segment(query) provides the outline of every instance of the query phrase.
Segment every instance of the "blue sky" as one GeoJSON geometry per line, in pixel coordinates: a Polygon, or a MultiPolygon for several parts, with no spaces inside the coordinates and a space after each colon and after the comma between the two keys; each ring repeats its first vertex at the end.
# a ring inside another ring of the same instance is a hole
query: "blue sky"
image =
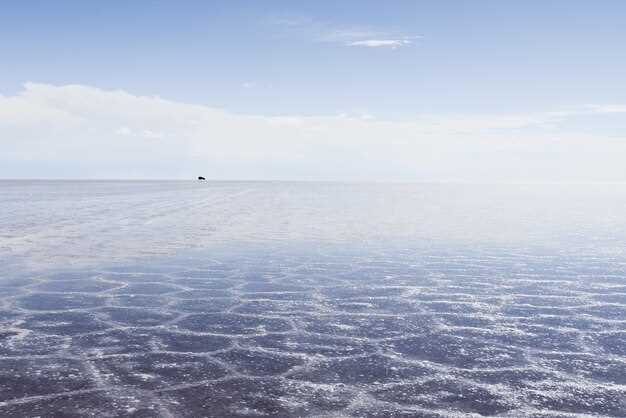
{"type": "Polygon", "coordinates": [[[361,110],[399,115],[423,111],[465,111],[469,105],[476,111],[540,110],[586,103],[626,102],[626,47],[626,3],[619,1],[568,1],[489,1],[319,1],[311,2],[275,1],[139,1],[135,2],[27,1],[5,3],[0,18],[0,50],[3,58],[0,89],[5,94],[17,91],[25,81],[94,85],[104,88],[128,90],[141,95],[158,95],[175,100],[213,105],[244,112],[323,112],[361,110]],[[379,38],[424,36],[401,48],[346,47],[345,42],[321,40],[333,31],[380,32],[379,38]]]}
{"type": "MultiPolygon", "coordinates": [[[[321,1],[309,2],[275,1],[142,1],[129,2],[39,1],[6,2],[0,15],[0,96],[17,98],[24,93],[27,82],[50,86],[82,85],[106,91],[121,90],[137,97],[157,96],[179,104],[200,105],[238,115],[311,117],[344,115],[395,121],[411,121],[423,118],[514,117],[565,112],[576,115],[557,122],[559,137],[567,133],[623,137],[626,133],[621,108],[626,102],[626,24],[626,2],[616,1],[392,1],[321,1]],[[589,112],[592,106],[621,112],[589,112]]],[[[533,134],[537,126],[524,126],[524,133],[533,134]]],[[[48,161],[50,166],[63,165],[66,161],[48,161]]],[[[276,177],[290,177],[287,169],[276,177]]],[[[13,159],[11,166],[21,165],[13,159]]]]}

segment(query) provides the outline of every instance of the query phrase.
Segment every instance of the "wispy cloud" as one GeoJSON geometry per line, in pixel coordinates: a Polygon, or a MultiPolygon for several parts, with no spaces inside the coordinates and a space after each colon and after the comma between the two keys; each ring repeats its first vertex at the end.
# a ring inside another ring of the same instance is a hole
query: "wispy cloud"
{"type": "Polygon", "coordinates": [[[331,23],[318,21],[310,18],[296,17],[281,18],[270,19],[271,24],[286,31],[291,35],[296,35],[315,42],[322,42],[352,47],[385,48],[395,49],[413,44],[414,40],[422,38],[422,35],[407,34],[396,31],[376,29],[369,27],[331,24],[331,23]]]}
{"type": "Polygon", "coordinates": [[[626,113],[626,105],[588,105],[587,107],[595,113],[626,113]]]}
{"type": "Polygon", "coordinates": [[[379,48],[384,47],[394,49],[404,46],[409,45],[412,43],[410,40],[402,39],[368,39],[366,40],[358,41],[354,41],[347,44],[349,46],[353,46],[375,48],[379,48]]]}

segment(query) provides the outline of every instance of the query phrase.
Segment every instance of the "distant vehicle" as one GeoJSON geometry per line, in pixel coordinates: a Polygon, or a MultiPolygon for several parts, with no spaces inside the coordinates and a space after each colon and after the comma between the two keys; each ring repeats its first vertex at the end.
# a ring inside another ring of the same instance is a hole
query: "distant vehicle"
{"type": "Polygon", "coordinates": [[[200,176],[199,175],[198,180],[203,181],[207,180],[206,179],[205,177],[200,176]]]}

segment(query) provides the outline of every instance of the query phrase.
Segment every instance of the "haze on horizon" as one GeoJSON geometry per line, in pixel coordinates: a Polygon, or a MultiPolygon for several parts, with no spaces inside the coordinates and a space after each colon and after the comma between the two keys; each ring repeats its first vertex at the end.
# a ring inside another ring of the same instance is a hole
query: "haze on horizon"
{"type": "Polygon", "coordinates": [[[258,2],[108,2],[101,5],[70,1],[46,2],[28,1],[3,5],[0,29],[0,178],[187,178],[283,180],[626,182],[626,100],[625,3],[618,1],[532,1],[520,3],[443,1],[433,2],[396,1],[391,5],[373,1],[321,2],[298,4],[284,1],[258,2]]]}

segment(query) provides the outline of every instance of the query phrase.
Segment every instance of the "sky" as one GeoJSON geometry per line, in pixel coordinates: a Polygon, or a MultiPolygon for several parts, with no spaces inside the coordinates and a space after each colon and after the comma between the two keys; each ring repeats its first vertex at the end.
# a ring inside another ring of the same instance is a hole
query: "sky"
{"type": "Polygon", "coordinates": [[[0,178],[192,178],[274,180],[600,182],[626,182],[626,39],[626,3],[620,0],[588,1],[340,1],[295,2],[291,1],[24,1],[4,2],[0,14],[0,178]]]}

